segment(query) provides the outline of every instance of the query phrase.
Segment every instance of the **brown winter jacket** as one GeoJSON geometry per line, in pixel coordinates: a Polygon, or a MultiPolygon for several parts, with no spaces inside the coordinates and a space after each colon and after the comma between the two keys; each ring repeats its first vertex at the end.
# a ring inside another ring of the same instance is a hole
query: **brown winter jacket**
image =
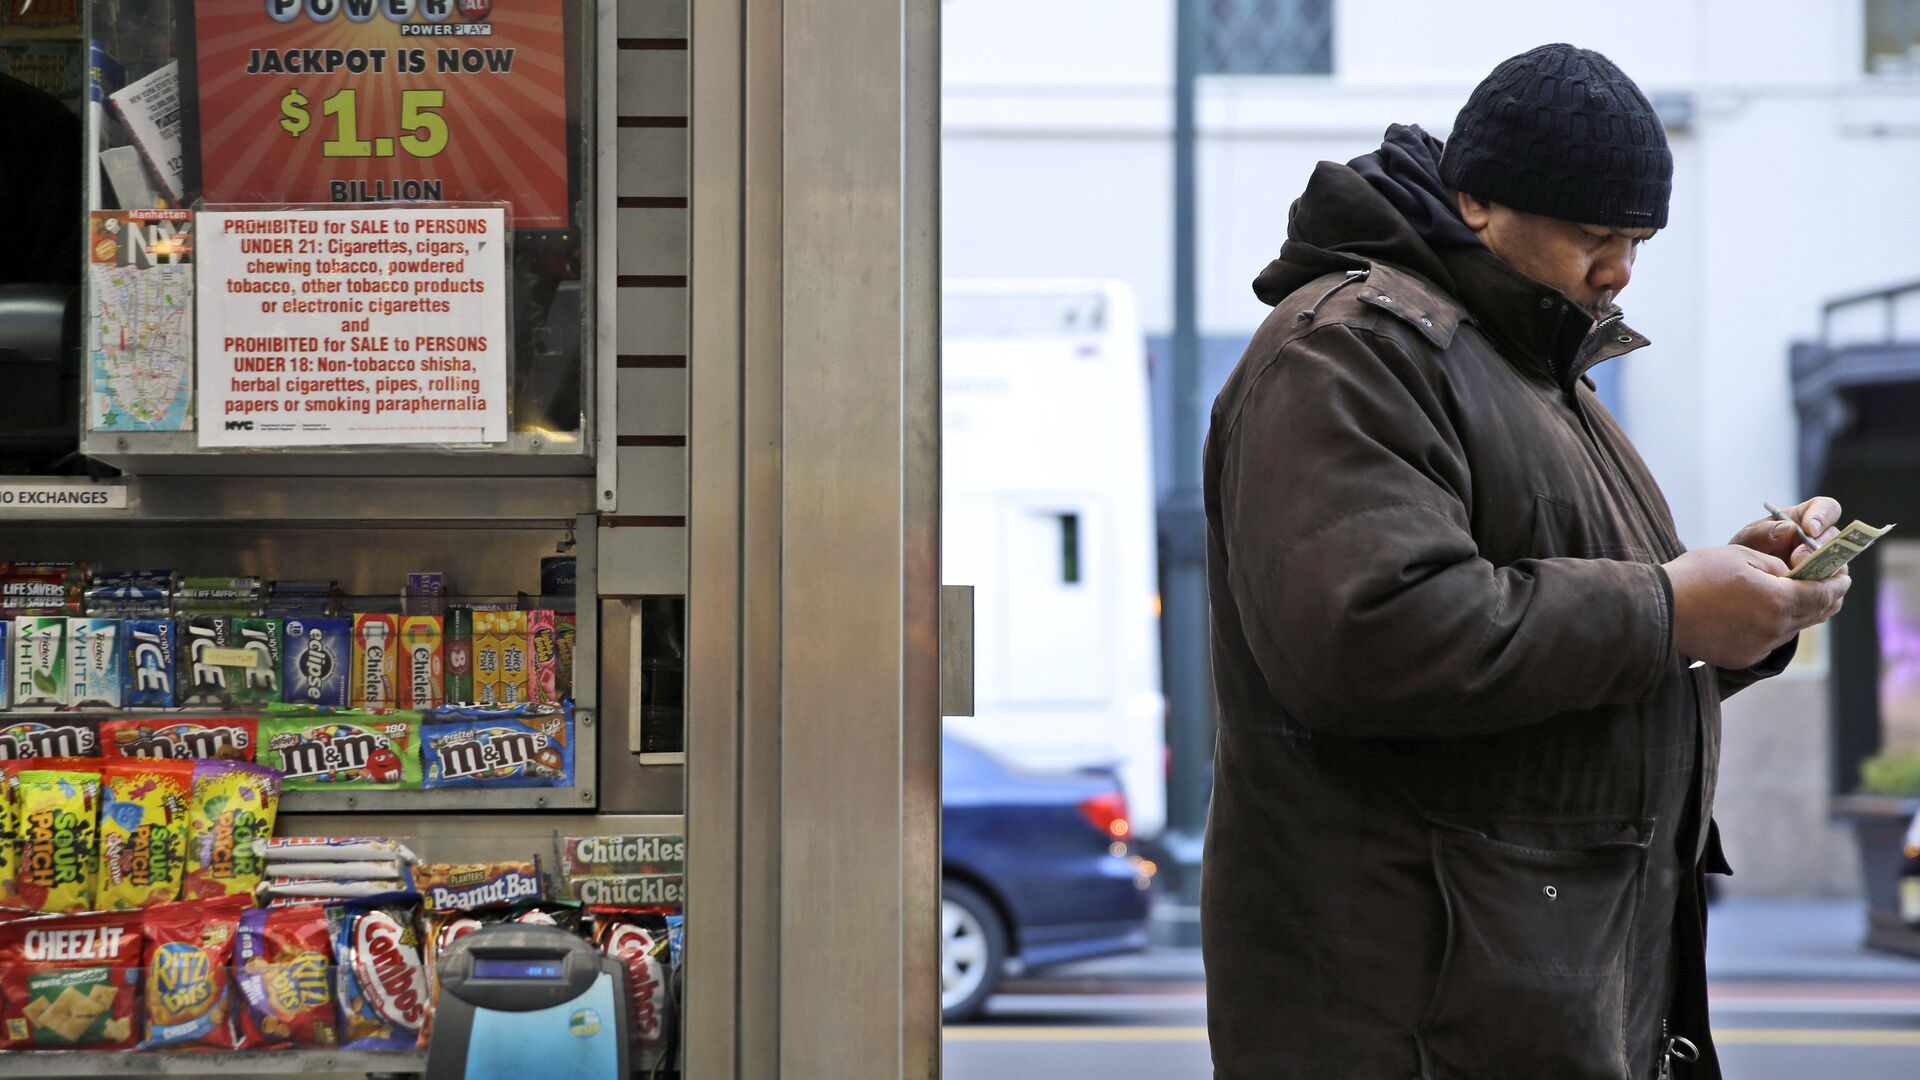
{"type": "Polygon", "coordinates": [[[1220,718],[1201,904],[1214,1061],[1219,1077],[1617,1080],[1658,1076],[1670,1031],[1700,1045],[1703,1061],[1674,1075],[1718,1077],[1707,1029],[1700,869],[1725,871],[1710,822],[1722,697],[1785,664],[1790,647],[1749,672],[1694,669],[1671,646],[1671,588],[1661,564],[1683,551],[1655,480],[1583,376],[1591,366],[1647,343],[1615,316],[1596,324],[1561,295],[1499,261],[1440,203],[1436,143],[1415,128],[1393,128],[1380,156],[1319,166],[1293,211],[1287,243],[1255,288],[1274,307],[1216,400],[1204,459],[1213,655],[1220,718]]]}

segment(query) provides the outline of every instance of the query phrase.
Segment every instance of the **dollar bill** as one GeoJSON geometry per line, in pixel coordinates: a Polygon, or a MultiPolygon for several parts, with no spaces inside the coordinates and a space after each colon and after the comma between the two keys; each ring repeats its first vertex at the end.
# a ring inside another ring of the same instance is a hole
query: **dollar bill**
{"type": "Polygon", "coordinates": [[[1823,545],[1788,575],[1795,580],[1823,580],[1835,574],[1885,534],[1895,528],[1894,523],[1877,529],[1856,519],[1823,545]]]}

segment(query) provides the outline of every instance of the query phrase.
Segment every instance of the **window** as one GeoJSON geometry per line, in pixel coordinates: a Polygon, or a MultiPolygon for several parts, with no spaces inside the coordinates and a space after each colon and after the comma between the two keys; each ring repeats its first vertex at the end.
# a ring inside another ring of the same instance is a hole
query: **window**
{"type": "Polygon", "coordinates": [[[1871,75],[1920,75],[1920,3],[1915,0],[1867,0],[1865,7],[1864,69],[1871,75]]]}
{"type": "Polygon", "coordinates": [[[1263,75],[1324,75],[1332,73],[1332,0],[1193,0],[1203,5],[1202,74],[1263,75]]]}

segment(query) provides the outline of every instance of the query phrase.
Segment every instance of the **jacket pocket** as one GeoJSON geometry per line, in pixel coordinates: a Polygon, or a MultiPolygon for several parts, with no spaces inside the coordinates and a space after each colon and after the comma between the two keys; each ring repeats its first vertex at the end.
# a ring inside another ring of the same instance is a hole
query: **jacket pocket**
{"type": "Polygon", "coordinates": [[[1437,986],[1417,1036],[1426,1080],[1515,1080],[1548,1076],[1561,1080],[1618,1080],[1628,1076],[1625,1031],[1629,935],[1645,881],[1647,829],[1623,824],[1618,838],[1573,848],[1534,847],[1497,840],[1473,830],[1443,825],[1431,833],[1431,856],[1447,919],[1447,939],[1437,986]]]}

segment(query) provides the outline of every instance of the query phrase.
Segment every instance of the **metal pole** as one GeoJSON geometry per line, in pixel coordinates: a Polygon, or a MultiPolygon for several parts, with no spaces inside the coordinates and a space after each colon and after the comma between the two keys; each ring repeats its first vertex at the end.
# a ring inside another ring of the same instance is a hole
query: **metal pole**
{"type": "Polygon", "coordinates": [[[1201,0],[1177,0],[1174,131],[1174,322],[1172,341],[1172,484],[1162,512],[1163,588],[1170,766],[1167,847],[1177,867],[1176,885],[1190,909],[1198,894],[1198,863],[1210,792],[1213,708],[1209,661],[1201,452],[1205,419],[1197,313],[1195,81],[1200,62],[1201,0]]]}

